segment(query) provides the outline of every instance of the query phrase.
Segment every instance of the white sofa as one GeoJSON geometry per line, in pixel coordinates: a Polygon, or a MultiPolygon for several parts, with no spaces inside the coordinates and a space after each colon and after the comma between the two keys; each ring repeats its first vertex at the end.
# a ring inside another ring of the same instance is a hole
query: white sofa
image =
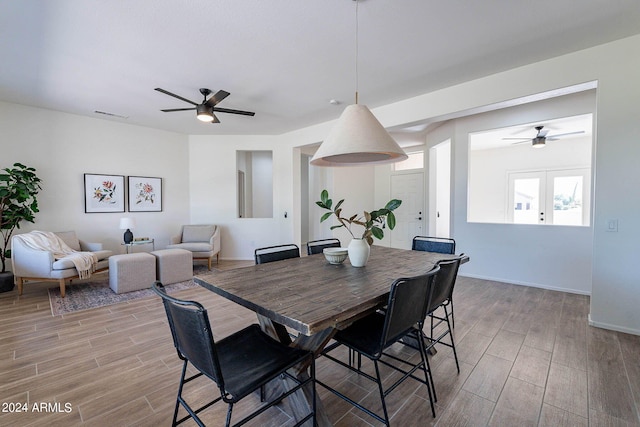
{"type": "MultiPolygon", "coordinates": [[[[51,252],[31,249],[22,240],[21,234],[12,236],[11,242],[12,259],[12,268],[18,288],[19,295],[22,295],[24,281],[54,281],[59,282],[61,297],[65,297],[65,281],[80,277],[72,261],[65,259],[56,260],[51,252]]],[[[79,240],[76,235],[75,231],[55,232],[72,250],[92,252],[96,254],[98,261],[96,272],[107,271],[109,264],[108,258],[112,255],[112,251],[104,250],[101,243],[89,243],[79,240]]]]}
{"type": "Polygon", "coordinates": [[[166,249],[184,249],[193,253],[193,259],[204,259],[208,260],[208,269],[211,270],[212,260],[215,255],[218,262],[219,261],[220,243],[220,228],[215,225],[208,224],[204,225],[186,225],[182,226],[181,234],[172,238],[171,243],[166,249]]]}

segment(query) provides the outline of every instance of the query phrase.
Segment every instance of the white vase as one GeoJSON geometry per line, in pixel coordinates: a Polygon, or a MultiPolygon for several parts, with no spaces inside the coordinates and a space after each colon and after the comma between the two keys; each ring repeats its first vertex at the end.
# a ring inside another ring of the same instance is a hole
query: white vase
{"type": "Polygon", "coordinates": [[[366,240],[354,238],[348,245],[348,254],[350,262],[353,267],[364,267],[368,260],[370,253],[370,246],[366,240]]]}

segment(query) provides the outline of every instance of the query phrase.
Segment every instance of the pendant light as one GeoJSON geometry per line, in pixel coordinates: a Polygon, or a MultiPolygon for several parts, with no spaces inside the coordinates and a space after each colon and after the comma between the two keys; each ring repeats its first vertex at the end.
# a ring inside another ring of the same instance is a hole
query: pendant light
{"type": "Polygon", "coordinates": [[[356,2],[356,36],[355,73],[356,81],[355,104],[347,106],[333,129],[317,150],[310,163],[316,166],[350,166],[392,163],[409,158],[365,105],[358,104],[358,0],[351,0],[356,2]]]}

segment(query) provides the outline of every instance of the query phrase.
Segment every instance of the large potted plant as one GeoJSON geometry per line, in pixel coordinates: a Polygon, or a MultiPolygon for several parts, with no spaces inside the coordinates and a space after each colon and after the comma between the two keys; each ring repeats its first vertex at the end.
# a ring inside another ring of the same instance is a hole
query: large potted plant
{"type": "Polygon", "coordinates": [[[352,266],[359,267],[366,265],[370,251],[370,245],[373,244],[373,237],[381,240],[384,236],[383,227],[386,220],[386,224],[390,230],[394,230],[396,223],[396,219],[393,211],[401,205],[402,201],[397,199],[390,200],[383,208],[369,212],[364,211],[362,215],[357,214],[347,217],[342,217],[342,205],[345,199],[341,199],[334,207],[333,202],[330,198],[327,190],[322,190],[320,197],[321,201],[315,201],[318,206],[329,211],[321,217],[320,222],[323,222],[334,215],[340,224],[331,226],[331,230],[344,227],[353,238],[348,247],[349,258],[352,266]],[[363,227],[363,234],[354,234],[353,225],[357,225],[363,227]]]}
{"type": "Polygon", "coordinates": [[[0,244],[0,260],[1,264],[0,277],[0,293],[12,290],[14,286],[13,273],[7,271],[7,264],[11,254],[9,247],[11,236],[15,229],[20,227],[22,221],[34,222],[36,213],[39,212],[36,196],[41,188],[40,184],[41,180],[36,176],[34,168],[28,167],[20,163],[15,163],[12,168],[7,168],[0,170],[0,233],[2,237],[0,244]]]}

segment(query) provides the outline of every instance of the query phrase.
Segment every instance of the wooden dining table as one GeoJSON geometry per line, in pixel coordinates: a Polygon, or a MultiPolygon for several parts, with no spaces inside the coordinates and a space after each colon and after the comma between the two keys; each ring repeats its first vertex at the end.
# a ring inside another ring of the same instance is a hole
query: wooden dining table
{"type": "MultiPolygon", "coordinates": [[[[322,254],[307,256],[224,271],[214,271],[198,275],[193,279],[201,286],[255,312],[262,329],[270,335],[284,343],[309,350],[319,355],[336,331],[345,327],[386,303],[391,284],[395,279],[414,276],[426,273],[440,260],[453,258],[457,255],[398,249],[373,245],[367,266],[358,268],[351,266],[348,260],[341,264],[335,265],[328,263],[322,254]],[[291,339],[292,332],[298,334],[291,339]]],[[[309,390],[291,395],[290,409],[294,417],[308,413],[310,398],[309,390]]],[[[317,422],[320,427],[332,425],[319,399],[316,399],[317,409],[317,422]]],[[[307,366],[300,366],[295,373],[300,378],[307,376],[307,366]]],[[[287,379],[283,379],[281,386],[286,389],[291,386],[287,379]]],[[[461,262],[466,262],[470,259],[465,256],[461,262]]]]}

